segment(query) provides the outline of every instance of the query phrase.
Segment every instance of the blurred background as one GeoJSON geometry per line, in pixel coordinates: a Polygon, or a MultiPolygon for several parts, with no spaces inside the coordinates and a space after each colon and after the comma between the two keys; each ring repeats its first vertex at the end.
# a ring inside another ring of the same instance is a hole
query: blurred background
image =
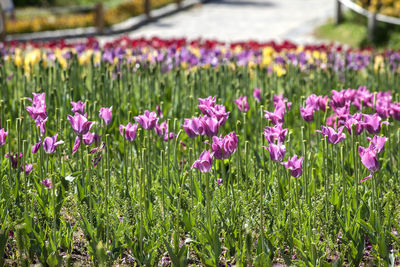
{"type": "Polygon", "coordinates": [[[236,0],[72,0],[0,0],[2,9],[1,38],[7,40],[36,40],[56,38],[78,38],[95,36],[102,40],[107,40],[127,34],[130,38],[145,37],[178,38],[185,37],[191,39],[201,38],[228,41],[256,40],[261,41],[280,41],[289,40],[297,43],[336,42],[356,48],[368,47],[400,49],[400,0],[236,0]]]}

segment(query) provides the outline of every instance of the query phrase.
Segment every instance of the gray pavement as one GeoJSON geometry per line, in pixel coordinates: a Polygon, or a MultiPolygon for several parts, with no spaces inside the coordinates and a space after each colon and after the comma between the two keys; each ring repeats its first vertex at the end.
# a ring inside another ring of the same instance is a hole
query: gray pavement
{"type": "MultiPolygon", "coordinates": [[[[198,5],[190,9],[158,20],[143,26],[127,35],[132,38],[145,37],[151,37],[155,36],[163,38],[184,37],[191,39],[201,38],[206,39],[216,39],[228,42],[249,40],[268,41],[272,40],[281,41],[287,39],[299,43],[307,43],[316,41],[312,35],[314,29],[329,18],[333,17],[334,11],[334,0],[214,0],[202,5],[198,5]]],[[[100,37],[101,42],[107,41],[120,35],[100,37]]]]}

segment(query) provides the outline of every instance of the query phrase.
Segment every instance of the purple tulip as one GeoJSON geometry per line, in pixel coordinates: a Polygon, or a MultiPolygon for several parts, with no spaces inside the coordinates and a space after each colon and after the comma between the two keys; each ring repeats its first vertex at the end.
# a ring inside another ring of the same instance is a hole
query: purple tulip
{"type": "Polygon", "coordinates": [[[159,124],[157,123],[155,128],[154,128],[156,133],[159,137],[163,138],[164,141],[167,141],[174,138],[175,136],[175,134],[171,132],[169,132],[168,127],[168,125],[166,121],[162,122],[164,123],[159,124]]]}
{"type": "Polygon", "coordinates": [[[248,112],[249,110],[249,105],[247,101],[247,97],[246,96],[242,96],[240,97],[234,101],[237,106],[241,112],[248,112]]]}
{"type": "Polygon", "coordinates": [[[94,138],[94,134],[90,132],[88,132],[88,133],[82,136],[82,141],[85,145],[89,146],[93,144],[94,138]]]}
{"type": "Polygon", "coordinates": [[[310,106],[306,106],[306,108],[304,108],[300,106],[300,113],[302,117],[305,120],[303,121],[309,122],[313,121],[314,117],[314,108],[310,106]]]}
{"type": "Polygon", "coordinates": [[[24,168],[22,165],[21,168],[23,172],[24,170],[25,174],[25,175],[29,175],[31,172],[33,168],[33,164],[25,164],[24,168]]]}
{"type": "Polygon", "coordinates": [[[390,113],[392,116],[394,120],[400,121],[400,103],[394,103],[391,105],[391,109],[390,113]]]}
{"type": "Polygon", "coordinates": [[[282,125],[279,124],[272,127],[268,126],[265,127],[264,132],[264,136],[268,142],[269,143],[274,143],[275,140],[277,140],[282,143],[285,139],[288,131],[287,127],[286,129],[282,129],[282,125]]]}
{"type": "Polygon", "coordinates": [[[345,121],[344,125],[350,134],[352,134],[352,126],[355,125],[355,130],[354,134],[356,135],[360,135],[364,129],[364,124],[361,119],[361,115],[360,113],[356,113],[345,121]]]}
{"type": "Polygon", "coordinates": [[[300,177],[302,174],[302,169],[303,157],[298,158],[298,157],[299,156],[295,155],[291,158],[289,158],[287,162],[282,162],[281,164],[285,166],[286,169],[290,170],[291,176],[295,177],[296,178],[300,177]]]}
{"type": "Polygon", "coordinates": [[[76,151],[79,149],[81,142],[81,138],[80,136],[76,136],[72,151],[73,154],[77,152],[76,151]]]}
{"type": "Polygon", "coordinates": [[[288,111],[289,111],[292,105],[292,102],[289,102],[287,98],[283,96],[283,94],[279,95],[274,95],[273,98],[273,104],[275,108],[276,109],[280,108],[284,108],[284,114],[288,111]]]}
{"type": "Polygon", "coordinates": [[[216,180],[218,186],[224,185],[223,184],[223,180],[224,179],[218,178],[216,180]]]}
{"type": "Polygon", "coordinates": [[[41,146],[42,145],[42,141],[43,140],[39,139],[39,142],[35,144],[32,148],[32,154],[36,154],[41,146]]]}
{"type": "Polygon", "coordinates": [[[265,118],[269,120],[270,120],[273,125],[283,124],[284,120],[285,108],[284,106],[282,107],[283,106],[276,108],[274,112],[270,112],[266,110],[264,111],[265,113],[265,118]]]}
{"type": "Polygon", "coordinates": [[[122,125],[120,125],[119,130],[122,137],[124,135],[123,131],[125,128],[125,139],[129,141],[133,141],[135,140],[137,136],[137,132],[138,124],[132,124],[129,122],[126,126],[122,125]]]}
{"type": "Polygon", "coordinates": [[[195,117],[191,119],[184,119],[184,123],[183,127],[185,131],[190,138],[193,138],[199,135],[205,134],[204,133],[204,128],[202,122],[202,117],[197,118],[195,117]]]}
{"type": "Polygon", "coordinates": [[[33,95],[33,99],[31,98],[27,98],[28,100],[32,102],[32,106],[27,106],[26,109],[31,117],[35,120],[39,119],[43,120],[47,118],[46,108],[45,97],[45,93],[41,93],[37,94],[36,93],[32,93],[33,95]]]}
{"type": "Polygon", "coordinates": [[[18,162],[21,157],[22,159],[23,154],[21,152],[19,155],[15,154],[7,154],[9,153],[5,154],[5,157],[10,159],[12,166],[12,168],[17,169],[18,165],[18,162]]]}
{"type": "Polygon", "coordinates": [[[360,145],[358,149],[359,155],[364,166],[370,171],[370,175],[362,179],[361,182],[363,182],[368,179],[372,177],[375,172],[379,170],[379,163],[377,157],[377,151],[376,151],[371,147],[365,148],[361,146],[360,145]]]}
{"type": "Polygon", "coordinates": [[[157,116],[155,112],[151,112],[147,110],[146,109],[144,115],[140,115],[133,118],[146,130],[150,130],[154,129],[158,121],[158,120],[157,116]]]}
{"type": "Polygon", "coordinates": [[[76,113],[81,113],[79,114],[84,115],[84,112],[86,103],[83,102],[79,100],[80,101],[76,102],[71,101],[70,103],[72,107],[71,111],[75,114],[76,113]]]}
{"type": "Polygon", "coordinates": [[[388,139],[389,138],[377,136],[374,136],[372,139],[369,137],[366,138],[371,142],[371,148],[375,150],[377,153],[381,153],[384,149],[385,144],[388,139]]]}
{"type": "Polygon", "coordinates": [[[61,140],[57,142],[57,140],[58,134],[56,134],[52,137],[46,137],[43,142],[43,147],[44,151],[48,154],[51,154],[55,152],[57,147],[62,144],[64,144],[64,141],[61,140]]]}
{"type": "Polygon", "coordinates": [[[112,105],[110,108],[103,108],[105,107],[100,108],[99,115],[99,117],[103,119],[106,125],[109,125],[110,121],[111,123],[112,115],[112,107],[113,109],[112,105]]]}
{"type": "Polygon", "coordinates": [[[198,160],[195,161],[191,167],[191,169],[195,168],[199,170],[201,172],[208,172],[211,170],[212,166],[212,161],[213,153],[209,153],[211,152],[207,150],[204,150],[201,154],[198,160]]]}
{"type": "Polygon", "coordinates": [[[5,145],[7,134],[8,136],[8,132],[5,131],[3,127],[1,130],[0,128],[0,146],[1,146],[5,145]]]}
{"type": "Polygon", "coordinates": [[[46,188],[50,189],[52,188],[52,184],[50,179],[45,179],[41,181],[40,181],[46,188]]]}
{"type": "Polygon", "coordinates": [[[337,132],[332,128],[330,127],[321,126],[322,130],[316,130],[316,132],[320,133],[326,137],[328,137],[328,139],[329,143],[334,144],[336,144],[344,140],[346,136],[345,135],[343,132],[344,126],[340,127],[339,128],[337,132]]]}
{"type": "Polygon", "coordinates": [[[158,104],[156,107],[157,116],[162,119],[163,117],[163,113],[161,108],[158,104]]]}
{"type": "Polygon", "coordinates": [[[377,134],[380,132],[382,123],[383,124],[385,124],[389,125],[389,122],[385,121],[381,122],[381,119],[377,113],[373,114],[374,115],[363,114],[364,120],[364,128],[371,134],[377,134]]]}
{"type": "Polygon", "coordinates": [[[219,124],[218,120],[214,117],[211,117],[206,116],[202,117],[201,121],[204,131],[205,134],[210,137],[214,136],[218,134],[219,124]]]}
{"type": "Polygon", "coordinates": [[[275,162],[279,162],[282,161],[285,155],[286,151],[286,147],[282,143],[278,142],[278,144],[270,143],[268,147],[263,146],[265,147],[263,148],[269,151],[271,160],[275,162]]]}
{"type": "Polygon", "coordinates": [[[221,137],[213,136],[212,150],[215,158],[218,159],[225,159],[227,158],[236,151],[238,140],[236,135],[234,131],[224,137],[223,139],[221,134],[221,137]]]}
{"type": "Polygon", "coordinates": [[[76,112],[74,116],[68,115],[68,119],[74,131],[78,136],[82,136],[88,133],[90,129],[94,122],[92,121],[88,121],[88,119],[84,116],[76,112]]]}
{"type": "Polygon", "coordinates": [[[253,96],[257,102],[261,102],[261,90],[259,88],[255,88],[253,91],[253,96]]]}
{"type": "Polygon", "coordinates": [[[198,107],[204,115],[208,115],[207,112],[208,109],[215,106],[216,97],[213,97],[209,96],[209,97],[204,99],[200,98],[198,98],[199,103],[198,107]]]}
{"type": "Polygon", "coordinates": [[[208,108],[205,112],[205,116],[206,115],[210,117],[214,117],[218,120],[219,126],[220,126],[224,125],[229,116],[230,112],[226,112],[226,109],[224,105],[216,105],[213,107],[208,108]]]}

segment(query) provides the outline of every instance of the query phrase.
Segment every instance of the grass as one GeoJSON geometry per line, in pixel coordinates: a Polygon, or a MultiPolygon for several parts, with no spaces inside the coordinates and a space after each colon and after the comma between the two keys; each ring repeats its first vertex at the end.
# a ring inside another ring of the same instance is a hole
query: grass
{"type": "Polygon", "coordinates": [[[325,24],[319,27],[315,31],[315,36],[318,38],[341,43],[356,48],[361,48],[371,46],[378,49],[383,49],[387,48],[396,50],[400,48],[400,28],[393,25],[389,25],[382,23],[378,23],[378,27],[376,31],[377,40],[373,43],[368,41],[367,28],[367,19],[353,12],[349,11],[344,13],[344,19],[342,23],[337,26],[333,20],[330,20],[325,24]]]}

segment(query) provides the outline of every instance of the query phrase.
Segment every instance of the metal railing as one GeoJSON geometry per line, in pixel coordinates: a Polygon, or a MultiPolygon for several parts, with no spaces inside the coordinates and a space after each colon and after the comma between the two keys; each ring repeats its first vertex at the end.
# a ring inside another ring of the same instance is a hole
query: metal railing
{"type": "Polygon", "coordinates": [[[368,21],[367,25],[368,31],[367,30],[368,36],[368,40],[372,42],[375,40],[376,28],[378,20],[380,22],[397,25],[400,25],[400,18],[393,17],[377,13],[372,12],[367,10],[350,0],[336,0],[336,15],[335,20],[336,24],[340,24],[343,20],[343,6],[344,6],[363,16],[367,17],[368,21]]]}

